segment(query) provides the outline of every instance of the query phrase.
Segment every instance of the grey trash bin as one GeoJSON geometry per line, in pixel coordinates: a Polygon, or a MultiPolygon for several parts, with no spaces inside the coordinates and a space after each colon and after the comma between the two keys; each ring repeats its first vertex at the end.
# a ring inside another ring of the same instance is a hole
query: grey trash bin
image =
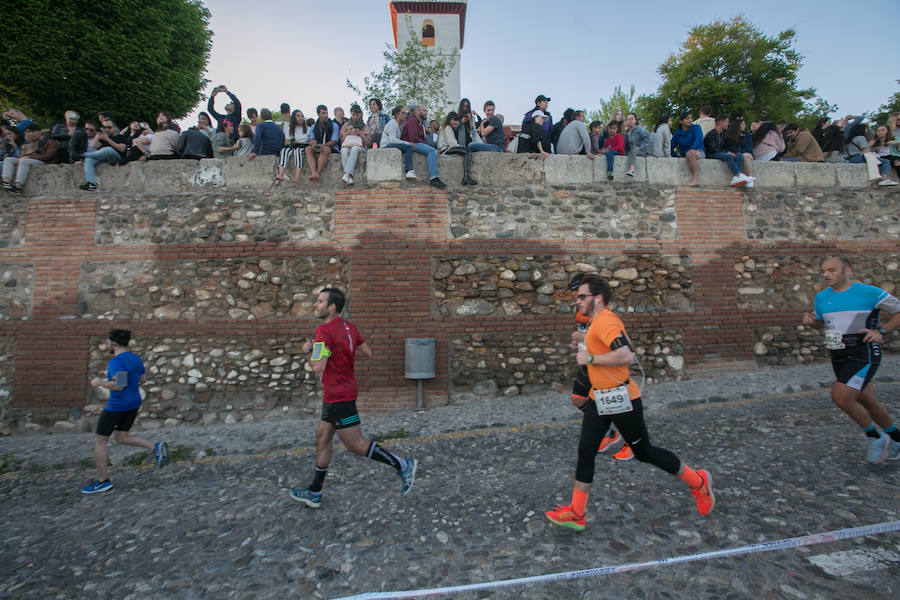
{"type": "Polygon", "coordinates": [[[423,406],[423,379],[430,379],[435,377],[435,352],[436,340],[432,338],[405,338],[405,379],[417,379],[417,406],[420,410],[423,406]]]}

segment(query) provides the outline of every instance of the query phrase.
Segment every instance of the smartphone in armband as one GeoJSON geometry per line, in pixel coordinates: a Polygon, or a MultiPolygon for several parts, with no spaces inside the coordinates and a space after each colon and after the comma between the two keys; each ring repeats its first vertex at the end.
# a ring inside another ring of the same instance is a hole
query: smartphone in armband
{"type": "Polygon", "coordinates": [[[316,362],[331,355],[331,353],[325,346],[324,342],[319,342],[313,343],[312,354],[309,361],[316,362]]]}
{"type": "Polygon", "coordinates": [[[128,383],[128,371],[120,371],[115,373],[114,378],[114,383],[116,388],[122,388],[127,387],[128,383]]]}

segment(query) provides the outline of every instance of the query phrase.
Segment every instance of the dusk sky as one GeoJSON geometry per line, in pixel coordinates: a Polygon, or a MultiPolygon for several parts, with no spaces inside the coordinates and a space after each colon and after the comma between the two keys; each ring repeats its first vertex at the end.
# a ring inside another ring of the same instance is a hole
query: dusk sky
{"type": "MultiPolygon", "coordinates": [[[[495,100],[498,112],[515,121],[532,106],[535,96],[542,93],[552,98],[549,108],[555,119],[567,106],[592,110],[620,84],[626,92],[633,83],[637,95],[655,92],[661,80],[656,70],[669,54],[676,52],[691,27],[742,14],[770,37],[789,27],[797,31],[796,48],[804,57],[798,85],[815,88],[820,97],[838,106],[840,115],[874,110],[898,90],[895,43],[900,22],[900,0],[861,0],[852,3],[833,0],[757,0],[740,11],[730,3],[647,0],[637,3],[576,0],[496,2],[469,0],[461,65],[462,92],[477,110],[486,99],[495,100]]],[[[346,78],[360,84],[365,74],[382,69],[385,44],[393,41],[387,0],[285,1],[206,0],[214,36],[207,76],[210,81],[206,94],[217,84],[226,84],[246,107],[277,109],[283,101],[313,117],[316,104],[348,107],[357,98],[345,83],[346,78]]],[[[183,123],[193,124],[202,104],[183,123]]]]}

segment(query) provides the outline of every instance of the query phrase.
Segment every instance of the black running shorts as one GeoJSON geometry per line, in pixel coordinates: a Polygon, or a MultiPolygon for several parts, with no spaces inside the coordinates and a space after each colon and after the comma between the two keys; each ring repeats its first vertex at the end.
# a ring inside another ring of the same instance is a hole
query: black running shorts
{"type": "Polygon", "coordinates": [[[329,423],[336,429],[342,429],[360,425],[360,418],[357,410],[355,401],[343,401],[332,403],[323,403],[322,416],[322,420],[329,423]]]}
{"type": "Polygon", "coordinates": [[[108,437],[116,430],[126,432],[130,430],[133,425],[140,408],[136,408],[128,411],[116,411],[112,412],[103,410],[98,421],[96,433],[101,436],[108,437]]]}
{"type": "Polygon", "coordinates": [[[833,369],[838,382],[842,383],[855,390],[861,391],[872,381],[881,361],[881,344],[869,343],[862,343],[855,346],[840,350],[831,350],[831,356],[833,369]]]}

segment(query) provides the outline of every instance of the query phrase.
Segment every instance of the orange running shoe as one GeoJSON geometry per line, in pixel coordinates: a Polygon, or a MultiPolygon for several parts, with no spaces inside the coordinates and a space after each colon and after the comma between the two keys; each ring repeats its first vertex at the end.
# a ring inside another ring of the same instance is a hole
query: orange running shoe
{"type": "Polygon", "coordinates": [[[621,449],[616,453],[613,456],[616,460],[621,461],[626,461],[631,460],[635,457],[633,451],[629,445],[626,442],[621,449]]]}
{"type": "Polygon", "coordinates": [[[698,490],[690,490],[695,499],[698,511],[702,515],[707,515],[712,511],[715,504],[715,497],[711,485],[711,476],[706,470],[698,470],[697,473],[703,481],[702,487],[698,490]]]}
{"type": "Polygon", "coordinates": [[[574,512],[570,506],[560,506],[550,511],[546,511],[545,515],[551,522],[564,527],[568,527],[577,531],[584,531],[586,520],[584,514],[579,517],[574,512]]]}
{"type": "Polygon", "coordinates": [[[614,431],[612,436],[606,436],[602,439],[597,451],[598,453],[602,453],[609,449],[610,446],[618,442],[620,438],[619,432],[614,431]]]}

